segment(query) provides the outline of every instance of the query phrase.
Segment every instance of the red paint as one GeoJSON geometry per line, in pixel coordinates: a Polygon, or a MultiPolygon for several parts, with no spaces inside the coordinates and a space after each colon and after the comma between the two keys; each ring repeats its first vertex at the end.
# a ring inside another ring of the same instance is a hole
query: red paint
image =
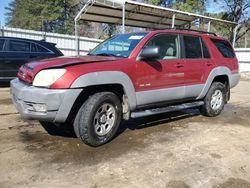
{"type": "Polygon", "coordinates": [[[128,75],[134,84],[136,91],[176,87],[189,84],[192,85],[205,83],[210,72],[215,66],[226,66],[233,72],[238,72],[238,64],[237,58],[224,58],[211,41],[210,38],[224,39],[210,35],[187,31],[169,30],[160,30],[156,31],[151,31],[136,47],[128,58],[107,57],[99,56],[68,57],[62,57],[50,59],[29,63],[19,69],[18,78],[29,83],[31,83],[38,72],[44,69],[63,67],[68,71],[50,87],[51,88],[69,88],[74,81],[80,76],[89,73],[99,71],[121,71],[128,75]],[[211,57],[210,59],[191,59],[169,60],[163,60],[151,62],[152,63],[141,61],[135,61],[138,55],[145,44],[151,37],[160,33],[174,33],[198,36],[202,37],[210,53],[211,57]]]}

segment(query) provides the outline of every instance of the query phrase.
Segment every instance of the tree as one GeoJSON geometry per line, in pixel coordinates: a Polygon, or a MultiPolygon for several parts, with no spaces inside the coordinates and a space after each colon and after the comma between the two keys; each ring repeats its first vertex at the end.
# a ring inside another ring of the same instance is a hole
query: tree
{"type": "Polygon", "coordinates": [[[206,6],[205,8],[205,0],[178,0],[180,1],[176,1],[173,5],[174,8],[180,10],[188,12],[191,12],[199,14],[204,14],[206,6]]]}
{"type": "Polygon", "coordinates": [[[174,0],[146,0],[145,3],[156,5],[167,7],[172,7],[174,3],[174,0]]]}
{"type": "MultiPolygon", "coordinates": [[[[76,15],[79,10],[83,5],[83,3],[80,3],[79,0],[17,0],[13,0],[6,9],[8,18],[7,22],[7,26],[20,28],[25,29],[29,29],[41,31],[61,33],[64,34],[74,34],[74,19],[76,15]]],[[[82,36],[99,38],[101,30],[101,24],[88,22],[80,20],[79,23],[79,35],[82,36]]]]}
{"type": "Polygon", "coordinates": [[[68,10],[69,4],[64,0],[56,0],[52,1],[46,0],[16,0],[12,1],[6,9],[8,10],[7,14],[8,18],[7,25],[14,27],[22,28],[26,29],[43,30],[54,32],[56,32],[61,29],[65,25],[65,21],[68,15],[68,10]]]}
{"type": "MultiPolygon", "coordinates": [[[[237,23],[242,23],[237,32],[236,42],[238,40],[246,34],[250,29],[250,27],[247,28],[245,33],[241,31],[245,23],[249,23],[250,21],[250,4],[249,0],[223,0],[225,1],[228,12],[226,12],[223,16],[223,18],[233,21],[237,23]]],[[[231,36],[230,38],[232,41],[233,37],[233,27],[231,30],[231,36]]]]}
{"type": "MultiPolygon", "coordinates": [[[[237,31],[236,40],[237,41],[241,38],[249,31],[250,31],[250,27],[247,27],[245,31],[242,31],[244,27],[244,24],[246,24],[250,22],[250,4],[249,0],[223,0],[224,2],[224,4],[225,10],[222,10],[222,12],[220,12],[220,18],[242,24],[237,31]]],[[[225,31],[223,32],[228,32],[228,33],[230,37],[229,38],[232,42],[233,38],[233,35],[234,27],[232,27],[228,29],[226,28],[220,28],[225,31]]],[[[214,2],[216,3],[217,1],[215,0],[214,2]]]]}
{"type": "Polygon", "coordinates": [[[170,8],[172,8],[188,12],[198,13],[203,14],[203,13],[205,9],[205,0],[146,0],[145,2],[150,4],[162,6],[170,8]]]}

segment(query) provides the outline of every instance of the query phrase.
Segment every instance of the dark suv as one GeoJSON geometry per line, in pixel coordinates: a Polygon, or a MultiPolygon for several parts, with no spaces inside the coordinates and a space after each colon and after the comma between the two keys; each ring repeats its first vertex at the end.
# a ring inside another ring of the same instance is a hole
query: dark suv
{"type": "Polygon", "coordinates": [[[55,46],[55,44],[46,42],[45,41],[41,41],[26,39],[7,37],[0,37],[0,81],[9,80],[13,79],[16,75],[18,71],[19,67],[28,62],[31,61],[54,57],[63,56],[62,52],[58,49],[55,46]]]}
{"type": "Polygon", "coordinates": [[[230,98],[230,89],[237,85],[240,79],[238,62],[231,44],[226,39],[207,33],[176,30],[159,30],[145,32],[117,35],[103,42],[90,52],[88,56],[57,58],[29,63],[21,67],[18,74],[18,78],[11,81],[11,92],[13,103],[24,118],[39,120],[43,123],[52,122],[49,124],[73,126],[76,134],[84,143],[93,146],[99,146],[111,140],[115,135],[122,119],[136,118],[188,108],[198,107],[202,114],[213,117],[219,115],[230,98]]]}

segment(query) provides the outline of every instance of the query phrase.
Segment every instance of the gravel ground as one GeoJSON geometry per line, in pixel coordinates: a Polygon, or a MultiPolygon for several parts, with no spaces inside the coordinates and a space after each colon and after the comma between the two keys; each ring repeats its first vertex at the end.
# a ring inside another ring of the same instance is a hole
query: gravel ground
{"type": "Polygon", "coordinates": [[[239,85],[231,91],[231,100],[220,116],[213,118],[202,117],[197,110],[187,110],[175,113],[171,113],[124,122],[118,136],[111,142],[101,147],[92,148],[85,145],[71,134],[63,134],[56,132],[52,135],[48,134],[38,121],[24,121],[16,111],[9,98],[9,87],[0,88],[0,188],[21,187],[106,187],[132,187],[145,188],[149,187],[188,188],[204,187],[223,188],[250,187],[250,85],[250,81],[241,81],[239,85]]]}
{"type": "Polygon", "coordinates": [[[249,81],[250,79],[250,72],[244,72],[242,73],[241,74],[241,79],[247,81],[249,81]]]}

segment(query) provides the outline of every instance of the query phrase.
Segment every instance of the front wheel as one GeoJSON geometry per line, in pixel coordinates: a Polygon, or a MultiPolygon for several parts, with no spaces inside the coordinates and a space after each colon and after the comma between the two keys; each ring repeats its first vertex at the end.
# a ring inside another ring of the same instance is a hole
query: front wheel
{"type": "Polygon", "coordinates": [[[200,109],[201,113],[206,116],[213,117],[214,117],[220,114],[224,108],[224,106],[226,102],[226,94],[227,94],[225,85],[220,82],[213,82],[207,94],[204,99],[204,104],[200,109]]]}
{"type": "Polygon", "coordinates": [[[93,95],[88,98],[81,107],[78,112],[75,119],[74,124],[74,129],[77,136],[81,138],[84,143],[91,146],[99,146],[104,144],[111,140],[115,135],[119,126],[121,119],[121,103],[118,97],[114,93],[108,92],[101,92],[93,95]]]}

